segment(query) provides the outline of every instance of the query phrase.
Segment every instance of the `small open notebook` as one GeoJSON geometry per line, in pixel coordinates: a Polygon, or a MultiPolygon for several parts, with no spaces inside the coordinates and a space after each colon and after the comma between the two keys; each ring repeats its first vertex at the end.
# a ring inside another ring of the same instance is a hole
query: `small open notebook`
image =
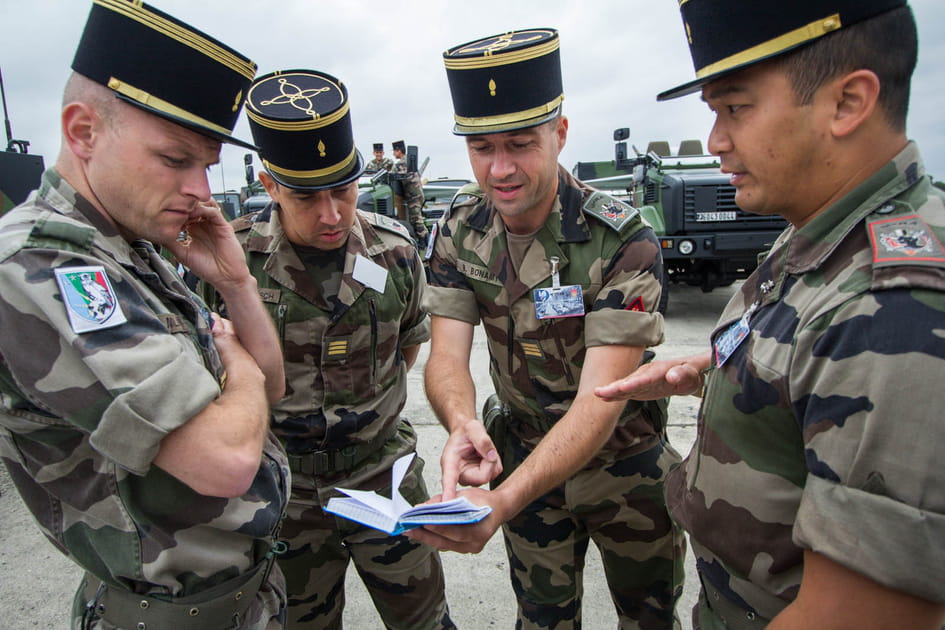
{"type": "Polygon", "coordinates": [[[352,490],[341,488],[335,488],[348,497],[332,497],[324,509],[332,513],[394,535],[413,528],[426,525],[468,524],[478,522],[493,510],[490,506],[479,507],[461,497],[449,501],[411,506],[398,490],[416,453],[411,453],[402,457],[395,462],[392,469],[392,498],[388,499],[372,491],[352,490]]]}

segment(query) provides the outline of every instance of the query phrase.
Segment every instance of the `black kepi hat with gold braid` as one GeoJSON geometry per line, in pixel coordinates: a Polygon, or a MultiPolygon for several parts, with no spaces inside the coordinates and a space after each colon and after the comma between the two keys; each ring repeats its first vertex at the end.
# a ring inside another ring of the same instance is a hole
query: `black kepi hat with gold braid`
{"type": "Polygon", "coordinates": [[[357,179],[363,170],[364,162],[354,143],[347,89],[339,80],[328,74],[311,70],[283,70],[259,77],[250,88],[247,103],[247,110],[251,131],[264,167],[277,182],[292,189],[319,190],[341,186],[357,179]]]}
{"type": "Polygon", "coordinates": [[[231,136],[249,86],[256,72],[256,64],[231,48],[186,24],[138,0],[94,0],[72,64],[74,71],[115,91],[117,97],[133,105],[218,140],[251,148],[255,146],[231,136]]]}
{"type": "Polygon", "coordinates": [[[732,72],[790,51],[831,33],[906,4],[905,0],[757,0],[678,0],[697,79],[661,93],[657,97],[658,101],[668,100],[697,91],[706,83],[732,72]]]}
{"type": "Polygon", "coordinates": [[[453,47],[443,53],[454,109],[454,134],[465,135],[497,133],[535,126],[547,121],[557,115],[564,97],[560,61],[558,31],[548,28],[535,28],[510,32],[484,38],[453,47]]]}

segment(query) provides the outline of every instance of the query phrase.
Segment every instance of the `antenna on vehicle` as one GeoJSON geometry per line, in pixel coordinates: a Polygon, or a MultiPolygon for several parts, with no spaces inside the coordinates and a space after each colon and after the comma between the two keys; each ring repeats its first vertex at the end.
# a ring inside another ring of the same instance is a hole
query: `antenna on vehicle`
{"type": "Polygon", "coordinates": [[[6,151],[13,152],[28,153],[29,142],[24,140],[17,140],[13,139],[10,119],[9,119],[2,76],[2,71],[0,71],[0,100],[2,100],[4,115],[4,123],[7,141],[6,151]]]}

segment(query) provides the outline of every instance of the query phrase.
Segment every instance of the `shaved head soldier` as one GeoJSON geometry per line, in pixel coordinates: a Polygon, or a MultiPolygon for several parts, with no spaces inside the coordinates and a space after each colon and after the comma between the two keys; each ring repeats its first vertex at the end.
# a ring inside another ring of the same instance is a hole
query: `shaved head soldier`
{"type": "Polygon", "coordinates": [[[268,403],[282,398],[285,382],[277,338],[232,230],[210,196],[206,169],[219,161],[221,141],[253,146],[230,137],[256,66],[234,50],[149,5],[125,0],[95,0],[74,59],[61,113],[62,148],[54,167],[45,172],[39,189],[0,220],[0,309],[2,377],[0,381],[0,458],[47,538],[86,571],[73,604],[72,627],[86,629],[145,628],[274,630],[283,626],[285,581],[272,561],[287,496],[289,471],[284,453],[268,429],[268,403]],[[227,297],[229,320],[213,315],[154,248],[161,245],[227,297]]]}

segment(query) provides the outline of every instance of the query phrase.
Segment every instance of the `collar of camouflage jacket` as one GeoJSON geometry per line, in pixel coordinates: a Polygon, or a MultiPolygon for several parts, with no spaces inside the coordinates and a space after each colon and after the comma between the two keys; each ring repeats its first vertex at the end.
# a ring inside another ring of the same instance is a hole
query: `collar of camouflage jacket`
{"type": "Polygon", "coordinates": [[[839,244],[871,214],[879,210],[886,211],[887,202],[911,188],[925,175],[925,169],[917,145],[910,141],[904,149],[888,163],[854,189],[832,205],[826,208],[800,229],[789,227],[778,240],[773,250],[783,243],[787,243],[785,268],[788,273],[804,273],[819,268],[828,257],[832,255],[839,244]]]}
{"type": "MultiPolygon", "coordinates": [[[[273,203],[258,213],[253,222],[252,231],[246,242],[246,251],[268,255],[263,270],[277,282],[297,293],[309,302],[330,309],[321,289],[304,265],[281,227],[277,205],[273,203]]],[[[353,278],[353,270],[358,254],[370,259],[383,250],[383,244],[371,225],[358,212],[345,245],[345,263],[338,298],[343,305],[351,305],[364,291],[364,286],[353,278]]]]}
{"type": "MultiPolygon", "coordinates": [[[[33,232],[40,230],[50,234],[60,232],[64,237],[71,231],[86,231],[83,245],[89,252],[94,246],[108,253],[120,264],[126,267],[136,267],[134,260],[135,255],[131,244],[120,235],[115,224],[88,200],[75,190],[71,184],[61,176],[55,168],[51,167],[42,174],[38,195],[41,200],[55,211],[59,216],[44,219],[34,227],[33,232]],[[50,226],[55,220],[63,224],[57,228],[50,226]]],[[[74,236],[70,240],[77,242],[74,236]]]]}
{"type": "MultiPolygon", "coordinates": [[[[582,208],[583,197],[590,192],[590,188],[575,178],[559,164],[558,169],[558,192],[550,212],[544,223],[543,228],[549,231],[557,243],[585,242],[591,239],[591,232],[582,208]]],[[[495,231],[504,231],[504,226],[498,213],[477,188],[474,198],[478,206],[466,220],[468,226],[480,232],[495,231]]]]}

